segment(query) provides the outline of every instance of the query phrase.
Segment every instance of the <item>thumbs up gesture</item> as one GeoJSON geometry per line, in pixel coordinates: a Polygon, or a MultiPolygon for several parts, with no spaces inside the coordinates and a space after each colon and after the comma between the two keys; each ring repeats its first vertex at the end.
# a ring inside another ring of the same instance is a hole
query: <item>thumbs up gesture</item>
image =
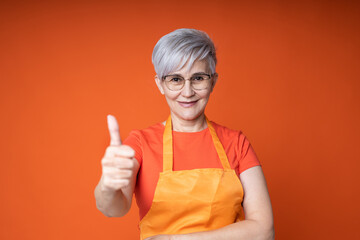
{"type": "Polygon", "coordinates": [[[134,186],[136,180],[136,176],[139,168],[139,163],[134,157],[136,152],[129,146],[121,144],[121,140],[117,121],[115,117],[111,115],[108,115],[107,119],[110,136],[110,146],[107,147],[105,154],[101,161],[102,167],[101,190],[104,191],[114,192],[121,189],[124,189],[130,186],[134,186]]]}

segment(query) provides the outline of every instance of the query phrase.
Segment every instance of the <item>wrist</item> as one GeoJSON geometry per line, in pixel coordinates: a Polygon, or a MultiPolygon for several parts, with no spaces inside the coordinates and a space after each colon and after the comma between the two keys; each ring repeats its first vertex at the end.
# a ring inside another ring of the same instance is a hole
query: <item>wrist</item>
{"type": "Polygon", "coordinates": [[[99,186],[100,194],[107,199],[109,198],[113,198],[114,197],[122,191],[120,190],[111,189],[105,186],[102,181],[100,181],[99,186]]]}

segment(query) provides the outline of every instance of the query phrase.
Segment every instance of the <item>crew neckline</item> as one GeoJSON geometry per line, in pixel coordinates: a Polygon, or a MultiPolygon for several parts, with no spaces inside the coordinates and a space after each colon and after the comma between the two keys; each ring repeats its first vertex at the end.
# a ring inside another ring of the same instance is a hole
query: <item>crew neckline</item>
{"type": "MultiPolygon", "coordinates": [[[[209,129],[208,125],[207,127],[200,131],[194,132],[184,132],[176,131],[172,130],[173,133],[180,134],[199,134],[205,132],[209,129]]],[[[162,129],[165,129],[165,124],[164,126],[162,122],[160,123],[159,123],[162,127],[162,129]]]]}

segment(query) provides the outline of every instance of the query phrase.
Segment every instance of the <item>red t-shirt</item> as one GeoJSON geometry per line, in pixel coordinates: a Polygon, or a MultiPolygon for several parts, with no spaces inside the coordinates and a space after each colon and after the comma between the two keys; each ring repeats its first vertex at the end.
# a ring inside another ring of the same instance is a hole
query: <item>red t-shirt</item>
{"type": "MultiPolygon", "coordinates": [[[[151,206],[159,175],[162,170],[163,156],[163,135],[165,127],[161,122],[148,128],[141,130],[135,130],[131,132],[127,139],[123,143],[132,147],[135,151],[135,157],[140,164],[135,190],[136,201],[139,208],[140,221],[146,214],[151,206]]],[[[214,145],[208,128],[198,132],[179,132],[173,131],[173,145],[174,161],[173,165],[174,171],[195,169],[200,168],[222,168],[222,166],[214,145]]],[[[241,131],[232,130],[212,122],[211,122],[223,146],[228,158],[231,168],[235,170],[238,175],[249,168],[260,165],[255,153],[249,142],[241,131]]]]}

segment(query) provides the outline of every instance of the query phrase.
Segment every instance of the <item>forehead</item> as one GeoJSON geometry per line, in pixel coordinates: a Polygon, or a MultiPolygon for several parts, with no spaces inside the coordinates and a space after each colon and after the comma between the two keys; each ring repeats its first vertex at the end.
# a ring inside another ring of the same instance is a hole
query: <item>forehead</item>
{"type": "Polygon", "coordinates": [[[189,62],[186,63],[182,69],[172,72],[170,74],[187,75],[191,75],[195,73],[201,72],[204,73],[208,73],[209,69],[207,62],[208,61],[202,60],[196,60],[193,64],[192,66],[188,66],[189,62]]]}

